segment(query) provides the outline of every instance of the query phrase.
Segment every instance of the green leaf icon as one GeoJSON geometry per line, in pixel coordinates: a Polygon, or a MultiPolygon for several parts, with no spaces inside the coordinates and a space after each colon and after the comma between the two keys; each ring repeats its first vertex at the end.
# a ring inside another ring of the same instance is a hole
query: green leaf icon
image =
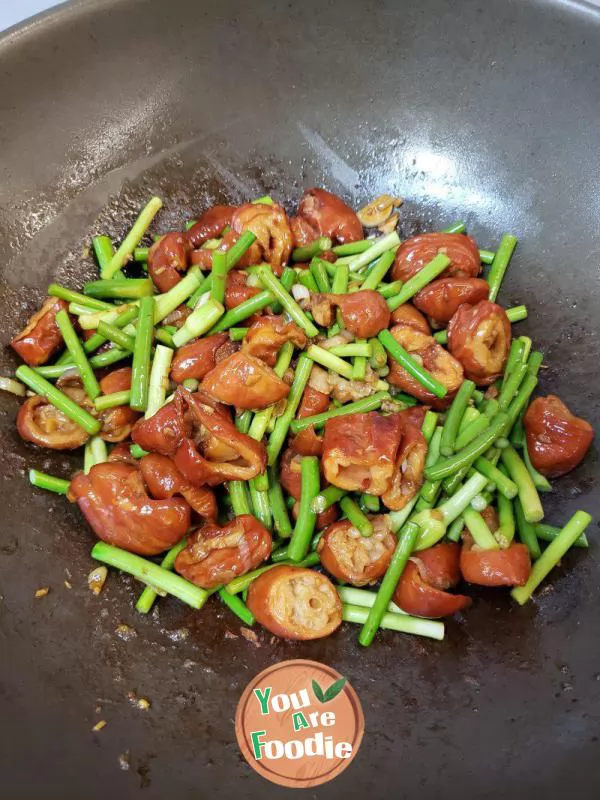
{"type": "Polygon", "coordinates": [[[323,692],[320,686],[314,678],[312,681],[312,688],[316,698],[319,702],[324,703],[325,701],[323,692]]]}
{"type": "Polygon", "coordinates": [[[342,677],[331,684],[324,693],[322,689],[316,680],[312,679],[312,686],[313,692],[318,701],[322,703],[326,703],[334,699],[341,692],[347,681],[347,678],[342,677]]]}
{"type": "Polygon", "coordinates": [[[324,694],[324,700],[321,702],[328,702],[334,699],[342,690],[347,681],[346,682],[346,678],[342,677],[330,685],[324,694]]]}

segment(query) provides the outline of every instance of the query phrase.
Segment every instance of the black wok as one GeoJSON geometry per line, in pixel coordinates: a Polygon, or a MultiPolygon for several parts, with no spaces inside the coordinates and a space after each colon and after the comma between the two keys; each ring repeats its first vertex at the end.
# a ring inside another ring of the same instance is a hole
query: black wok
{"type": "MultiPolygon", "coordinates": [[[[600,13],[583,3],[486,0],[399,2],[197,2],[193,0],[76,2],[8,34],[0,42],[0,317],[4,344],[37,304],[51,278],[76,287],[95,270],[86,250],[93,232],[120,238],[144,200],[156,192],[166,200],[159,227],[167,231],[210,203],[272,193],[291,205],[306,185],[324,185],[357,204],[386,189],[405,197],[401,234],[442,227],[463,218],[482,247],[493,247],[504,230],[516,233],[521,241],[501,298],[506,305],[527,302],[531,318],[518,329],[532,335],[548,356],[541,389],[556,392],[575,410],[597,423],[599,280],[598,120],[600,109],[600,13]]],[[[314,791],[315,797],[505,798],[596,797],[600,783],[598,549],[570,554],[532,604],[517,609],[503,592],[481,592],[464,623],[450,622],[444,644],[382,634],[368,651],[358,648],[355,629],[348,626],[327,641],[298,645],[224,637],[239,626],[216,602],[197,614],[172,601],[161,601],[157,614],[142,620],[132,606],[138,587],[114,572],[99,599],[86,589],[92,538],[80,515],[63,500],[29,489],[25,471],[30,465],[68,476],[75,462],[38,451],[20,441],[14,428],[15,400],[0,397],[2,532],[0,536],[0,694],[2,702],[0,793],[5,798],[117,798],[279,797],[286,793],[256,776],[239,755],[232,722],[238,698],[250,677],[274,661],[302,656],[328,662],[350,678],[365,706],[366,734],[359,756],[338,779],[314,791]],[[143,713],[126,700],[130,690],[151,699],[152,709],[143,713]],[[137,635],[118,637],[117,625],[129,624],[137,635]],[[128,752],[131,769],[120,772],[119,756],[128,752]],[[90,732],[98,718],[109,723],[99,734],[90,732]],[[51,587],[46,599],[32,598],[41,586],[51,587]]],[[[550,521],[562,522],[580,506],[600,518],[595,452],[545,501],[550,521]]],[[[11,353],[2,350],[2,373],[15,366],[11,353]]]]}

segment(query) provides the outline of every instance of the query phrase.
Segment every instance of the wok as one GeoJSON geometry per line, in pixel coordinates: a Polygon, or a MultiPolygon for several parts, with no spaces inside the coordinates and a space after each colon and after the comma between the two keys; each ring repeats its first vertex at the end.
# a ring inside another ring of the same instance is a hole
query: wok
{"type": "MultiPolygon", "coordinates": [[[[507,305],[526,302],[531,315],[518,331],[531,334],[548,358],[540,390],[558,392],[572,408],[597,423],[599,280],[600,257],[597,128],[600,105],[600,13],[584,3],[487,0],[360,3],[356,0],[300,3],[170,0],[75,2],[8,33],[0,42],[0,318],[3,344],[22,324],[52,279],[77,287],[95,271],[87,250],[92,232],[120,238],[152,192],[165,199],[159,230],[171,229],[211,203],[273,193],[291,207],[305,186],[322,185],[359,204],[385,190],[404,196],[401,236],[465,220],[482,247],[493,247],[504,230],[516,233],[521,241],[500,299],[507,305]]],[[[5,798],[118,798],[279,797],[287,792],[264,781],[244,763],[235,741],[233,718],[242,689],[253,675],[274,661],[305,656],[331,664],[351,680],[365,707],[366,736],[356,760],[338,779],[317,789],[314,796],[456,798],[596,796],[600,781],[598,726],[600,687],[597,543],[586,554],[570,553],[532,604],[518,609],[502,591],[481,591],[464,621],[450,621],[444,644],[383,633],[369,650],[358,648],[356,627],[346,626],[329,640],[300,644],[225,637],[240,626],[215,600],[199,614],[166,599],[148,620],[135,613],[136,584],[113,572],[99,599],[86,588],[92,538],[80,514],[63,500],[30,488],[25,473],[29,465],[68,476],[77,461],[28,447],[15,434],[15,399],[0,397],[2,528],[0,547],[0,687],[2,702],[1,786],[5,798]],[[126,698],[131,690],[152,701],[150,711],[137,710],[126,698]],[[121,772],[118,757],[128,752],[130,769],[121,772]],[[98,718],[109,722],[101,733],[90,732],[98,718]],[[41,586],[51,587],[46,599],[32,598],[41,586]]],[[[595,452],[545,500],[549,521],[563,522],[580,506],[600,519],[595,452]]],[[[13,355],[2,348],[2,373],[14,367],[13,355]]]]}

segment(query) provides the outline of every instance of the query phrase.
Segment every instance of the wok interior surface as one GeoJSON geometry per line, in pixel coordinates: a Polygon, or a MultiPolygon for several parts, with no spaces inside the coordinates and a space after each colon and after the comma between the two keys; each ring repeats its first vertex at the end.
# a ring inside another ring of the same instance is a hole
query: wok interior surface
{"type": "MultiPolygon", "coordinates": [[[[206,3],[182,0],[127,0],[69,5],[0,41],[0,321],[4,345],[36,307],[52,279],[76,288],[96,270],[87,249],[93,232],[121,239],[141,205],[154,192],[166,201],[157,230],[167,232],[212,203],[273,193],[291,211],[305,186],[322,185],[357,206],[385,190],[404,197],[400,235],[438,229],[463,218],[481,246],[493,248],[505,230],[521,238],[500,298],[505,306],[526,302],[530,319],[517,327],[547,353],[540,392],[553,392],[597,426],[599,274],[597,123],[600,106],[600,15],[586,5],[501,0],[396,2],[206,3]]],[[[237,701],[250,678],[273,661],[308,657],[330,664],[350,679],[362,700],[367,728],[361,751],[349,769],[314,796],[480,797],[596,796],[600,777],[598,722],[600,689],[597,526],[592,527],[590,553],[571,553],[532,602],[518,609],[503,591],[481,591],[468,615],[449,622],[443,644],[384,632],[367,651],[357,645],[358,628],[347,625],[328,640],[290,645],[258,630],[259,647],[239,636],[239,623],[215,599],[199,614],[172,600],[161,600],[147,620],[133,609],[140,585],[113,571],[100,598],[87,589],[92,537],[81,515],[63,499],[30,488],[25,473],[30,465],[68,477],[81,458],[46,454],[19,440],[14,425],[17,401],[1,396],[3,530],[0,537],[0,690],[4,723],[0,756],[3,795],[14,800],[36,796],[102,798],[277,797],[286,793],[255,775],[237,750],[233,722],[237,701]],[[152,701],[145,713],[126,698],[131,690],[152,701]],[[48,597],[34,600],[35,589],[48,586],[48,597]],[[109,724],[98,734],[90,730],[100,718],[109,724]],[[130,770],[119,770],[124,753],[130,770]]],[[[550,522],[561,524],[579,507],[599,517],[596,450],[544,500],[550,522]]],[[[16,366],[11,352],[2,348],[2,374],[16,366]]]]}

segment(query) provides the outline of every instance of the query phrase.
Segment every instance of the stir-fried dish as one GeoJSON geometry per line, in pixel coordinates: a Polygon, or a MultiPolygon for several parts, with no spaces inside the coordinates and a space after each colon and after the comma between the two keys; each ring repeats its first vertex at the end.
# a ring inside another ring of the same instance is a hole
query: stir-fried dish
{"type": "Polygon", "coordinates": [[[16,416],[19,435],[34,446],[58,450],[83,449],[83,469],[69,480],[30,470],[32,485],[66,495],[78,507],[98,539],[91,556],[103,565],[90,572],[90,588],[100,592],[109,564],[146,583],[136,607],[148,614],[159,595],[170,594],[198,610],[214,592],[248,627],[256,623],[285,639],[313,639],[331,635],[344,621],[360,624],[359,643],[369,645],[380,628],[443,639],[443,619],[470,607],[469,586],[508,587],[516,602],[523,605],[571,546],[585,547],[589,514],[579,510],[561,528],[546,524],[540,494],[552,490],[550,482],[578,466],[593,440],[592,427],[553,395],[533,398],[544,357],[526,336],[514,336],[512,325],[527,317],[526,306],[503,308],[496,300],[516,243],[515,236],[503,235],[496,252],[482,250],[461,224],[401,241],[397,232],[399,199],[384,194],[356,213],[334,194],[316,187],[305,192],[293,217],[268,196],[239,206],[215,205],[179,230],[153,237],[147,232],[163,203],[153,197],[117,250],[105,235],[92,238],[101,276],[77,291],[52,283],[45,303],[10,344],[24,362],[0,387],[26,398],[16,416]]]}

